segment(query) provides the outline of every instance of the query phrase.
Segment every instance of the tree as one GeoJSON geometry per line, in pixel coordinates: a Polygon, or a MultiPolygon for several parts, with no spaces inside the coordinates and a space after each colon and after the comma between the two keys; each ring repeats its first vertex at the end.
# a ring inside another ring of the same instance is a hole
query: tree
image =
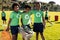
{"type": "Polygon", "coordinates": [[[54,1],[50,1],[50,2],[48,3],[52,5],[56,3],[54,1]]]}
{"type": "Polygon", "coordinates": [[[55,3],[54,1],[50,1],[49,3],[51,6],[52,8],[55,3]]]}
{"type": "Polygon", "coordinates": [[[54,9],[54,6],[55,2],[53,1],[49,1],[51,2],[47,3],[51,5],[50,10],[51,11],[55,10],[54,9]]]}

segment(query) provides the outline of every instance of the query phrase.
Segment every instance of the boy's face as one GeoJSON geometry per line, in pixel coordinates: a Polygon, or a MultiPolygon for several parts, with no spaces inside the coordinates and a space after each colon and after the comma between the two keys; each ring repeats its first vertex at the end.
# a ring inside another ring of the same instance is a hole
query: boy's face
{"type": "Polygon", "coordinates": [[[25,10],[26,12],[30,11],[30,8],[26,8],[25,10]]]}
{"type": "Polygon", "coordinates": [[[35,7],[38,11],[40,9],[40,5],[39,4],[35,4],[35,7]]]}
{"type": "Polygon", "coordinates": [[[19,10],[19,6],[14,6],[14,11],[18,11],[19,10]]]}

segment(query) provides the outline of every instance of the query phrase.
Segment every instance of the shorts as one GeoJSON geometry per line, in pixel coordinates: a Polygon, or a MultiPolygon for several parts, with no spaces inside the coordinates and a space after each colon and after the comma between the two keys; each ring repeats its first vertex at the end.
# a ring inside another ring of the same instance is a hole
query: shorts
{"type": "Polygon", "coordinates": [[[18,34],[18,29],[19,25],[15,26],[11,26],[10,28],[11,30],[11,34],[14,35],[18,34]]]}
{"type": "Polygon", "coordinates": [[[39,32],[42,33],[44,28],[44,27],[42,23],[34,23],[33,31],[35,32],[39,32]]]}
{"type": "Polygon", "coordinates": [[[1,20],[6,21],[6,18],[4,17],[1,18],[3,19],[1,20]]]}
{"type": "Polygon", "coordinates": [[[45,17],[45,20],[48,20],[48,17],[45,17]]]}

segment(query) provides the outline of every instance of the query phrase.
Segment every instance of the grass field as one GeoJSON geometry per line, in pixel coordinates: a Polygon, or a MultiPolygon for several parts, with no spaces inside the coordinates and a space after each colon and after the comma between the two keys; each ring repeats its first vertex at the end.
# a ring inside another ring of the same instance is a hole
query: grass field
{"type": "MultiPolygon", "coordinates": [[[[50,20],[48,21],[54,21],[55,19],[54,20],[55,15],[58,15],[58,19],[59,18],[57,22],[52,22],[53,24],[53,26],[49,27],[47,27],[51,24],[47,23],[46,26],[46,27],[44,31],[44,35],[46,40],[60,40],[60,22],[59,24],[60,20],[60,12],[49,12],[50,20]]],[[[3,29],[4,29],[6,28],[1,26],[2,24],[1,16],[1,12],[0,10],[0,30],[3,29]]],[[[7,19],[7,23],[8,23],[9,17],[11,11],[5,11],[7,15],[6,14],[7,19]]],[[[22,35],[20,34],[18,34],[18,40],[22,40],[22,35]]],[[[36,33],[34,33],[31,39],[31,40],[35,40],[35,36],[36,38],[35,34],[36,33]]],[[[41,37],[39,37],[39,40],[41,40],[41,37]]],[[[0,31],[0,35],[1,37],[1,33],[0,31]]]]}

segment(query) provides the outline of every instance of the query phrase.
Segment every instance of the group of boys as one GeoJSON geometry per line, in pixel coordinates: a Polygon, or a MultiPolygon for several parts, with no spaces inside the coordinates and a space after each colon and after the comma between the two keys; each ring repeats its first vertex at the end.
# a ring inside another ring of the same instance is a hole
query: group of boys
{"type": "MultiPolygon", "coordinates": [[[[31,22],[29,23],[29,20],[31,19],[31,16],[33,14],[34,15],[34,24],[33,24],[33,31],[36,32],[36,40],[38,40],[38,36],[40,32],[40,33],[42,40],[45,40],[44,35],[43,35],[43,32],[45,28],[45,18],[44,18],[44,14],[43,11],[40,10],[41,9],[41,6],[39,2],[36,2],[35,5],[34,5],[36,9],[35,10],[31,10],[31,7],[29,5],[25,5],[25,7],[24,7],[24,12],[21,13],[19,10],[20,5],[19,4],[15,3],[12,5],[12,10],[14,10],[11,13],[9,18],[9,21],[8,22],[7,28],[6,31],[9,31],[9,28],[11,30],[11,34],[12,34],[12,40],[17,40],[17,37],[18,37],[18,32],[19,32],[19,19],[21,17],[21,24],[22,24],[23,31],[22,31],[22,38],[23,40],[30,40],[31,36],[30,34],[33,34],[28,32],[28,30],[31,31],[31,27],[30,27],[30,24],[31,22]],[[27,37],[27,39],[25,38],[26,37],[26,33],[30,36],[27,37]],[[9,27],[9,26],[11,26],[9,27]],[[27,30],[27,29],[29,29],[27,30]]],[[[4,21],[6,21],[6,19],[5,16],[7,16],[5,15],[4,11],[2,12],[2,19],[4,24],[4,21]]],[[[47,20],[48,18],[46,18],[47,20]]],[[[47,13],[47,12],[46,12],[47,13]]],[[[6,22],[5,23],[6,23],[6,22]]]]}

